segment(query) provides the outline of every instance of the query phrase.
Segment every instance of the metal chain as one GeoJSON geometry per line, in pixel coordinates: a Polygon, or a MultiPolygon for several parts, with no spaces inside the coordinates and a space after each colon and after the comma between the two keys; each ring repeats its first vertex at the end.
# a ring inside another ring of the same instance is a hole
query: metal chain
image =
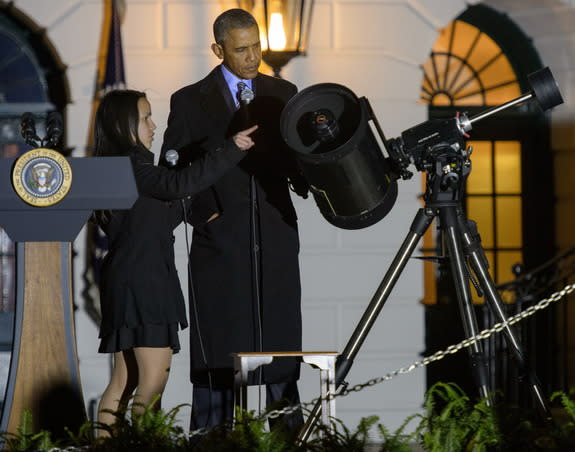
{"type": "Polygon", "coordinates": [[[575,284],[569,284],[559,291],[553,294],[548,298],[543,300],[523,311],[507,319],[506,321],[494,324],[491,328],[482,331],[473,337],[467,338],[457,344],[449,346],[447,349],[439,351],[430,356],[415,362],[408,366],[401,368],[382,377],[372,379],[367,382],[353,386],[352,388],[346,389],[336,396],[345,396],[352,392],[357,392],[366,387],[372,386],[391,379],[397,376],[411,372],[417,368],[426,366],[433,362],[438,361],[449,355],[454,354],[477,343],[490,337],[495,333],[499,333],[506,328],[519,322],[533,315],[538,311],[547,308],[550,304],[558,301],[575,290],[575,284]]]}
{"type": "MultiPolygon", "coordinates": [[[[353,392],[358,392],[365,388],[390,380],[397,376],[406,374],[418,368],[426,366],[445,357],[456,353],[475,344],[480,341],[487,339],[496,333],[500,332],[509,326],[513,325],[535,314],[536,312],[546,308],[552,303],[559,301],[564,297],[575,291],[575,284],[568,284],[563,289],[540,301],[536,304],[502,322],[494,324],[491,328],[483,330],[473,337],[467,338],[457,344],[451,345],[444,350],[439,351],[430,356],[414,362],[408,366],[400,368],[381,377],[371,379],[364,383],[357,384],[350,388],[344,388],[336,394],[328,394],[328,400],[339,397],[345,396],[353,392]]],[[[289,407],[282,410],[275,410],[264,414],[265,417],[274,418],[284,414],[289,414],[303,407],[314,405],[321,399],[317,398],[309,402],[296,406],[289,407]]]]}
{"type": "MultiPolygon", "coordinates": [[[[366,382],[355,385],[349,389],[345,388],[335,394],[328,394],[328,400],[348,395],[354,392],[358,392],[364,389],[392,379],[397,376],[406,374],[418,368],[426,366],[445,357],[456,353],[475,344],[480,341],[487,339],[493,335],[535,314],[536,312],[546,308],[552,303],[556,302],[575,291],[575,284],[568,284],[561,290],[554,293],[549,297],[540,301],[535,305],[531,306],[520,313],[508,318],[506,321],[494,324],[491,328],[483,330],[475,336],[465,339],[457,344],[452,345],[443,350],[437,352],[430,356],[414,362],[408,366],[400,368],[381,377],[371,379],[366,382]]],[[[280,410],[274,410],[264,413],[256,419],[262,421],[268,419],[273,419],[283,415],[291,414],[304,408],[313,406],[321,400],[319,397],[308,402],[290,406],[280,410]]],[[[86,450],[86,447],[69,447],[65,449],[53,448],[48,452],[74,452],[86,450]]],[[[211,429],[205,428],[200,428],[189,433],[189,437],[196,436],[203,436],[210,432],[211,429]]]]}

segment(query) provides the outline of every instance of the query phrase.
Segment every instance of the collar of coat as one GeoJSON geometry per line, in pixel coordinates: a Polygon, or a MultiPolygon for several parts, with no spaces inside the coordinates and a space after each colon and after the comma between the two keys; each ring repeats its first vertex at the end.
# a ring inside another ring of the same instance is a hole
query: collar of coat
{"type": "Polygon", "coordinates": [[[154,154],[149,150],[143,146],[135,146],[129,150],[129,155],[133,161],[142,164],[154,164],[154,154]]]}
{"type": "MultiPolygon", "coordinates": [[[[204,78],[200,86],[200,92],[202,96],[201,105],[203,110],[217,117],[227,113],[231,115],[237,108],[234,100],[227,85],[219,64],[204,78]]],[[[265,89],[265,75],[260,73],[252,80],[252,90],[256,97],[264,93],[265,89]]]]}

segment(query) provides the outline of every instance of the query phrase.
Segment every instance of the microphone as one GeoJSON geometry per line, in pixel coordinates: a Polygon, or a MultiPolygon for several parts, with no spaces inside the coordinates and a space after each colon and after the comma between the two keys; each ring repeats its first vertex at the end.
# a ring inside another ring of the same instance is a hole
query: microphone
{"type": "Polygon", "coordinates": [[[33,115],[29,112],[24,112],[21,117],[21,134],[27,144],[31,146],[38,147],[38,144],[35,142],[40,140],[36,133],[35,120],[33,115]]]}
{"type": "Polygon", "coordinates": [[[248,105],[253,100],[255,96],[253,91],[246,87],[240,92],[240,102],[244,105],[248,105]]]}
{"type": "Polygon", "coordinates": [[[238,91],[238,98],[240,105],[240,114],[242,118],[242,123],[247,127],[254,124],[251,117],[249,105],[253,100],[255,96],[254,92],[242,81],[237,83],[238,91]]]}
{"type": "Polygon", "coordinates": [[[171,149],[166,152],[165,157],[168,167],[175,167],[177,163],[179,158],[179,154],[176,150],[172,149],[171,149]]]}
{"type": "Polygon", "coordinates": [[[248,87],[246,83],[242,81],[241,81],[237,83],[238,93],[238,97],[241,105],[247,105],[253,100],[255,96],[253,91],[249,88],[248,87]]]}
{"type": "Polygon", "coordinates": [[[61,114],[56,111],[48,113],[46,121],[47,140],[50,147],[55,148],[58,144],[63,133],[63,120],[61,114]]]}

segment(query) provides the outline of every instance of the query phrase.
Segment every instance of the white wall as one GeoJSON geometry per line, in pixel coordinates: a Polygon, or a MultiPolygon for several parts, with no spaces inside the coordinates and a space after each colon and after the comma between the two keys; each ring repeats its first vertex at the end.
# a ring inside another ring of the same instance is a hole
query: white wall
{"type": "MultiPolygon", "coordinates": [[[[440,28],[457,16],[470,2],[458,0],[318,0],[315,5],[308,56],[295,58],[284,68],[282,75],[302,88],[321,82],[333,82],[345,85],[358,95],[369,99],[387,136],[392,137],[409,127],[427,119],[425,106],[418,102],[422,74],[419,65],[425,61],[440,28]]],[[[304,349],[342,351],[405,235],[418,206],[419,176],[410,181],[399,182],[399,199],[391,213],[377,225],[359,231],[346,231],[333,227],[324,220],[312,200],[294,200],[300,220],[304,332],[304,349]]],[[[178,88],[201,78],[218,62],[209,50],[212,20],[222,11],[222,4],[229,6],[234,3],[214,0],[127,0],[127,15],[123,30],[127,80],[130,87],[148,92],[158,129],[153,150],[159,151],[168,113],[170,94],[178,88]]],[[[67,141],[76,149],[74,156],[81,156],[86,143],[102,17],[102,2],[93,0],[16,0],[13,4],[43,27],[66,65],[73,100],[68,109],[67,141]]],[[[409,264],[361,350],[347,380],[354,385],[385,374],[419,359],[424,347],[423,307],[419,304],[423,285],[421,264],[414,259],[409,264]]],[[[362,416],[377,414],[387,427],[396,428],[404,418],[420,409],[425,385],[425,371],[417,370],[410,374],[359,392],[337,401],[337,416],[354,428],[362,416]]],[[[98,396],[105,386],[109,371],[108,358],[97,354],[97,329],[82,309],[83,233],[75,242],[76,302],[81,308],[77,314],[77,332],[83,387],[87,400],[98,396]]],[[[569,103],[573,106],[573,37],[571,28],[551,31],[556,39],[542,38],[534,43],[560,68],[560,85],[569,103]],[[561,40],[569,43],[569,50],[554,52],[561,40]]],[[[165,408],[190,401],[191,387],[188,381],[187,330],[180,335],[184,349],[175,359],[166,397],[165,408]]],[[[544,9],[529,6],[529,12],[520,9],[527,2],[491,0],[490,5],[516,9],[512,18],[530,19],[541,27],[536,14],[562,14],[561,5],[572,13],[574,8],[558,1],[546,1],[544,9]]],[[[304,369],[300,387],[305,401],[318,396],[317,372],[304,369]]],[[[181,227],[176,245],[180,272],[185,288],[185,246],[181,227]]],[[[186,426],[189,410],[183,410],[182,419],[186,426]]]]}

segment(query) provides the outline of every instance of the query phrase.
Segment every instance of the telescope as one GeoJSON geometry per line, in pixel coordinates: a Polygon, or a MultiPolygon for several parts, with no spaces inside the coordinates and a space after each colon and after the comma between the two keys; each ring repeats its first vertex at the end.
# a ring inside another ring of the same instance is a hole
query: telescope
{"type": "Polygon", "coordinates": [[[399,137],[387,140],[366,97],[357,98],[351,90],[339,84],[327,83],[313,85],[301,91],[288,102],[280,118],[280,128],[283,139],[292,150],[309,185],[316,203],[325,219],[336,227],[347,229],[359,229],[373,225],[389,213],[397,199],[397,179],[410,179],[414,173],[408,169],[412,163],[418,171],[430,171],[435,164],[437,154],[449,148],[458,153],[465,153],[465,141],[474,123],[511,107],[532,99],[536,100],[540,108],[545,111],[564,102],[549,67],[528,75],[531,91],[517,98],[469,118],[466,113],[460,113],[449,119],[432,119],[405,130],[399,137]],[[389,156],[384,156],[370,126],[372,122],[389,156]]]}
{"type": "MultiPolygon", "coordinates": [[[[474,284],[485,299],[496,320],[506,326],[502,329],[509,351],[517,363],[522,380],[529,386],[537,408],[542,418],[549,419],[550,415],[537,378],[524,353],[516,333],[508,323],[501,298],[488,270],[488,263],[475,222],[466,218],[462,203],[467,178],[471,171],[471,149],[466,147],[466,138],[474,123],[506,109],[532,99],[545,111],[564,102],[549,68],[544,68],[528,76],[531,92],[472,117],[458,113],[454,118],[426,121],[402,132],[399,137],[387,141],[366,97],[358,98],[346,86],[330,83],[318,84],[302,90],[288,102],[280,118],[280,129],[284,140],[293,151],[322,215],[334,226],[349,229],[365,228],[382,219],[392,208],[397,196],[397,180],[413,177],[410,165],[426,173],[425,206],[419,209],[398,251],[344,349],[337,358],[335,380],[336,392],[346,386],[345,379],[358,352],[421,238],[436,217],[445,255],[441,263],[450,266],[464,331],[468,339],[479,335],[469,284],[474,284]],[[370,120],[387,152],[385,157],[370,127],[370,120]]],[[[469,346],[471,366],[481,396],[490,401],[493,388],[489,388],[487,360],[480,343],[476,341],[469,346]]],[[[298,443],[307,440],[319,418],[322,403],[316,402],[297,438],[298,443]]]]}

